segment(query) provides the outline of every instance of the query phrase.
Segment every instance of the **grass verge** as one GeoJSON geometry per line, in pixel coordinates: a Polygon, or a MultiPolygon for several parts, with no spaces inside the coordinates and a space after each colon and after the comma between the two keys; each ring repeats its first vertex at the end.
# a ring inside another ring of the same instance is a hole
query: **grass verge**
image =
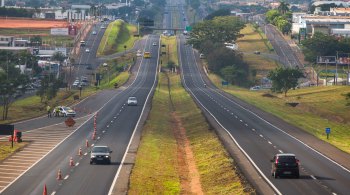
{"type": "MultiPolygon", "coordinates": [[[[191,97],[184,89],[181,84],[180,76],[176,74],[161,73],[159,77],[159,82],[152,101],[152,108],[143,130],[141,141],[137,153],[136,161],[131,174],[128,194],[182,194],[186,192],[183,188],[183,180],[193,177],[183,169],[183,162],[179,156],[179,146],[177,142],[174,128],[178,127],[174,123],[174,115],[178,116],[182,125],[185,129],[185,135],[189,141],[191,150],[194,157],[194,162],[200,178],[201,190],[207,194],[246,194],[249,188],[245,188],[235,170],[233,159],[231,159],[214,132],[209,130],[209,126],[206,121],[200,110],[193,101],[191,97]]],[[[162,55],[163,66],[165,66],[170,59],[178,64],[178,60],[173,57],[177,55],[176,48],[176,38],[162,39],[162,44],[171,45],[170,56],[162,55]]]]}
{"type": "MultiPolygon", "coordinates": [[[[349,86],[340,86],[316,87],[293,90],[289,91],[286,98],[281,95],[275,94],[270,94],[270,91],[253,91],[233,86],[221,87],[221,78],[211,73],[209,77],[216,86],[237,97],[259,108],[303,129],[316,137],[333,145],[346,152],[350,153],[350,132],[347,130],[350,129],[350,117],[347,113],[349,108],[346,104],[346,100],[343,94],[350,92],[349,86]],[[333,130],[330,139],[326,140],[325,127],[329,127],[333,130]],[[288,102],[299,102],[299,106],[292,107],[286,104],[288,102]]],[[[263,44],[261,39],[254,31],[253,27],[249,25],[241,32],[246,36],[238,41],[241,50],[245,52],[254,52],[257,48],[262,50],[263,44]]],[[[254,68],[263,67],[259,70],[268,71],[275,67],[272,62],[268,62],[264,59],[258,56],[254,59],[247,57],[244,58],[250,66],[254,68]]]]}
{"type": "Polygon", "coordinates": [[[22,142],[20,143],[14,142],[13,148],[11,148],[11,142],[5,142],[1,141],[0,144],[0,162],[8,157],[21,148],[22,148],[28,144],[28,142],[22,142]]]}
{"type": "Polygon", "coordinates": [[[135,26],[128,24],[121,20],[117,20],[109,24],[100,43],[97,53],[98,58],[100,56],[112,54],[117,52],[121,52],[132,47],[137,38],[132,35],[137,32],[137,28],[135,26]],[[123,47],[126,46],[126,48],[123,47]]]}

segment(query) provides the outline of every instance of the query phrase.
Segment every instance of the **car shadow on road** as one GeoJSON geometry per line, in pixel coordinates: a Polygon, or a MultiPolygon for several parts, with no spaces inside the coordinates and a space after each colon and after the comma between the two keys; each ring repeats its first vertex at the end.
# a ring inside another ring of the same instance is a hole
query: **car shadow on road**
{"type": "MultiPolygon", "coordinates": [[[[111,165],[116,165],[120,166],[122,164],[119,162],[111,162],[111,165]]],[[[134,165],[134,163],[123,163],[123,165],[134,165]]]]}

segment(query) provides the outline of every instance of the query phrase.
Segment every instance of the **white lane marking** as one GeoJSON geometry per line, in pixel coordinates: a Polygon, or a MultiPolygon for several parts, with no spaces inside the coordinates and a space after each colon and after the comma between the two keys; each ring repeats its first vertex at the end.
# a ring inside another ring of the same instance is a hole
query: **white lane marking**
{"type": "MultiPolygon", "coordinates": [[[[239,144],[237,141],[232,135],[218,120],[208,109],[206,106],[204,106],[202,102],[197,98],[193,92],[187,85],[186,81],[184,77],[183,68],[181,68],[181,77],[185,87],[192,95],[201,106],[210,114],[213,118],[228,134],[238,147],[248,159],[255,168],[261,175],[264,179],[273,189],[276,193],[280,195],[282,194],[278,189],[267,177],[261,170],[253,160],[248,154],[239,144]]],[[[180,60],[181,58],[181,52],[179,52],[179,58],[180,60]]],[[[181,59],[180,61],[180,66],[183,67],[182,63],[181,59]]],[[[219,93],[219,94],[227,99],[230,99],[226,97],[219,93]]],[[[194,58],[196,63],[197,64],[196,58],[194,58]]],[[[180,44],[178,44],[178,47],[180,47],[180,44]]],[[[191,51],[194,53],[194,50],[191,51]]],[[[202,80],[204,83],[203,79],[202,80]]]]}
{"type": "Polygon", "coordinates": [[[113,120],[110,122],[113,123],[113,120]]]}
{"type": "Polygon", "coordinates": [[[84,156],[88,155],[86,154],[88,153],[84,153],[84,156]]]}
{"type": "MultiPolygon", "coordinates": [[[[111,195],[113,191],[115,185],[118,177],[120,173],[121,169],[123,165],[127,154],[132,141],[136,132],[137,128],[138,127],[146,107],[147,103],[148,102],[152,92],[152,90],[153,92],[156,85],[158,74],[157,70],[154,79],[153,85],[147,96],[147,97],[142,110],[140,116],[136,125],[133,132],[127,147],[126,149],[120,165],[115,176],[112,184],[108,193],[108,195],[111,195]]],[[[156,69],[158,70],[159,64],[159,54],[157,60],[157,65],[156,69]]],[[[139,68],[139,70],[141,66],[140,64],[139,68]]],[[[160,44],[160,40],[159,38],[159,42],[160,44]]],[[[138,76],[138,75],[139,74],[135,75],[138,76]]],[[[143,61],[143,58],[142,59],[143,61]]],[[[142,64],[142,61],[141,62],[142,64]]]]}
{"type": "Polygon", "coordinates": [[[272,142],[268,141],[269,144],[272,144],[272,142]]]}
{"type": "Polygon", "coordinates": [[[263,137],[263,135],[261,134],[258,136],[263,137]]]}
{"type": "Polygon", "coordinates": [[[94,146],[94,144],[90,145],[93,146],[94,146]]]}
{"type": "Polygon", "coordinates": [[[248,126],[248,124],[245,124],[245,126],[248,126]]]}
{"type": "Polygon", "coordinates": [[[231,113],[231,115],[234,115],[234,113],[231,113]]]}
{"type": "Polygon", "coordinates": [[[236,115],[233,117],[238,118],[236,115]]]}
{"type": "Polygon", "coordinates": [[[283,151],[281,150],[278,151],[281,153],[283,153],[283,151]]]}
{"type": "Polygon", "coordinates": [[[105,130],[101,132],[103,133],[107,132],[105,131],[105,130]]]}
{"type": "Polygon", "coordinates": [[[241,119],[240,122],[243,122],[241,119]]]}
{"type": "Polygon", "coordinates": [[[65,180],[67,180],[69,177],[69,175],[66,175],[64,179],[65,180]]]}
{"type": "Polygon", "coordinates": [[[252,131],[256,131],[253,127],[252,131]]]}
{"type": "Polygon", "coordinates": [[[109,125],[107,125],[107,128],[109,128],[109,125]]]}
{"type": "Polygon", "coordinates": [[[54,191],[50,194],[53,195],[57,194],[56,193],[56,191],[54,191]]]}
{"type": "Polygon", "coordinates": [[[273,147],[276,148],[275,144],[273,147]]]}
{"type": "Polygon", "coordinates": [[[118,117],[114,116],[114,120],[115,119],[118,117]]]}
{"type": "Polygon", "coordinates": [[[315,180],[317,180],[317,178],[315,176],[311,175],[310,176],[311,178],[315,180]]]}
{"type": "Polygon", "coordinates": [[[78,164],[77,162],[75,166],[78,166],[79,165],[79,161],[78,164]]]}

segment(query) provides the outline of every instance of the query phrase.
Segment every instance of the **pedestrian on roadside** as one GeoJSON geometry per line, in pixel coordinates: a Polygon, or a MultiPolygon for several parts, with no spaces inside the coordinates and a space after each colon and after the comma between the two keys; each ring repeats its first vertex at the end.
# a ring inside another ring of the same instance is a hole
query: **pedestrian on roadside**
{"type": "Polygon", "coordinates": [[[59,117],[59,113],[60,111],[59,107],[56,107],[55,110],[55,116],[58,117],[59,117]]]}
{"type": "Polygon", "coordinates": [[[51,108],[48,104],[46,110],[47,108],[47,117],[50,118],[51,118],[51,108]]]}

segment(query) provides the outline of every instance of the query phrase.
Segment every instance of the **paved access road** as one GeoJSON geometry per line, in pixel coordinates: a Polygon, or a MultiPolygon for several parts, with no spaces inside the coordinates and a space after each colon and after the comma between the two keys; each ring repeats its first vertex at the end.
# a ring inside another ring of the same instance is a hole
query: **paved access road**
{"type": "Polygon", "coordinates": [[[190,46],[185,44],[185,40],[182,35],[178,43],[180,52],[179,54],[184,86],[205,111],[207,112],[228,132],[230,137],[238,144],[241,149],[260,173],[260,174],[272,187],[277,194],[342,194],[348,194],[350,190],[350,171],[303,143],[286,132],[281,126],[286,123],[278,119],[273,122],[267,122],[270,118],[265,120],[253,112],[247,107],[241,105],[240,101],[237,100],[217,89],[209,83],[204,87],[204,80],[201,74],[194,56],[194,52],[190,46]],[[300,179],[287,178],[283,179],[274,179],[271,175],[271,165],[270,161],[275,153],[294,153],[301,162],[300,179]]]}
{"type": "MultiPolygon", "coordinates": [[[[44,185],[47,185],[48,194],[89,194],[93,195],[100,194],[107,194],[114,180],[117,176],[121,167],[128,146],[137,125],[146,101],[151,99],[151,92],[156,82],[156,77],[158,60],[159,44],[156,46],[152,46],[152,42],[159,42],[159,36],[150,36],[146,41],[144,50],[151,51],[153,55],[151,59],[141,59],[139,68],[135,80],[128,86],[124,89],[107,91],[105,96],[95,95],[100,98],[90,98],[85,101],[90,103],[92,108],[103,106],[97,112],[97,133],[96,140],[91,140],[94,124],[94,115],[90,115],[90,118],[84,123],[72,134],[40,161],[38,162],[1,193],[2,194],[42,194],[44,185]],[[84,147],[87,139],[89,144],[102,145],[108,145],[112,151],[112,165],[90,165],[88,152],[89,148],[84,147]],[[138,106],[127,106],[126,101],[129,96],[136,96],[139,102],[138,106]],[[69,166],[69,157],[73,157],[75,166],[69,166]],[[59,168],[61,170],[62,180],[56,180],[59,168]],[[83,154],[81,157],[77,156],[79,148],[83,149],[83,154]]],[[[49,119],[43,118],[41,120],[45,123],[49,119]]]]}

